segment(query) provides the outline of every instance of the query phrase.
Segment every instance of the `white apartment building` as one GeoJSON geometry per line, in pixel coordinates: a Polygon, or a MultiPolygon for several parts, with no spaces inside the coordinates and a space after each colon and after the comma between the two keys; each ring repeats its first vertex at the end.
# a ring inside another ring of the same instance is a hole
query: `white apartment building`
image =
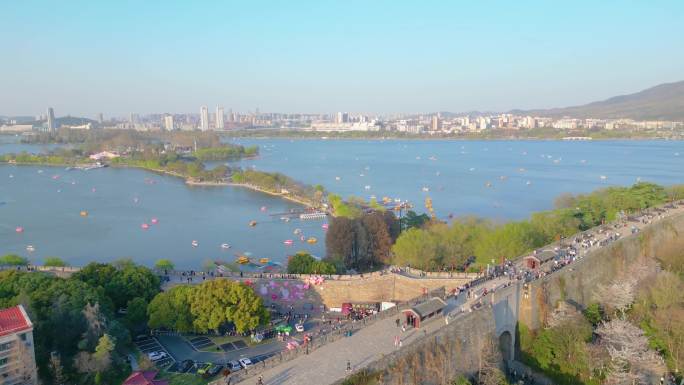
{"type": "Polygon", "coordinates": [[[0,384],[7,385],[37,385],[37,375],[34,352],[33,334],[32,336],[33,325],[22,305],[0,310],[0,384]]]}

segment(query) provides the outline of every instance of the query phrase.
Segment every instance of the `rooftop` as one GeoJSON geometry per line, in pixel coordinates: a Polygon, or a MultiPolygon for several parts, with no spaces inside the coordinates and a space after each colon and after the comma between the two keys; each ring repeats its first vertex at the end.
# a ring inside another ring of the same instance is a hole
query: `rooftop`
{"type": "Polygon", "coordinates": [[[122,385],[168,385],[169,382],[166,380],[154,380],[155,376],[157,375],[158,371],[153,370],[151,371],[138,371],[134,372],[124,381],[122,385]]]}
{"type": "Polygon", "coordinates": [[[431,299],[416,306],[411,309],[422,318],[441,310],[446,306],[446,303],[440,298],[435,297],[431,299]]]}
{"type": "Polygon", "coordinates": [[[32,324],[22,305],[17,306],[0,310],[0,337],[3,336],[13,334],[22,331],[32,329],[32,324]]]}

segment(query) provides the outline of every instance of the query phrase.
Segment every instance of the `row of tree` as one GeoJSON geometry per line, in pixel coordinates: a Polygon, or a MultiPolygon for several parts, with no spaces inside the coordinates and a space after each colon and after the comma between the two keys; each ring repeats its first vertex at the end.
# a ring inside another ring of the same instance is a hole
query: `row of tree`
{"type": "MultiPolygon", "coordinates": [[[[576,233],[616,219],[620,215],[634,213],[670,200],[684,198],[684,187],[678,186],[667,188],[650,183],[638,183],[630,187],[613,187],[586,194],[574,196],[564,195],[557,199],[555,210],[534,213],[529,220],[518,221],[501,224],[488,220],[477,218],[468,218],[456,219],[449,225],[435,221],[428,222],[419,227],[412,227],[402,233],[392,248],[392,263],[399,265],[409,265],[426,270],[464,268],[473,256],[481,266],[491,262],[500,263],[502,259],[513,259],[531,250],[576,233]]],[[[412,216],[412,223],[418,223],[422,220],[412,216]]]]}

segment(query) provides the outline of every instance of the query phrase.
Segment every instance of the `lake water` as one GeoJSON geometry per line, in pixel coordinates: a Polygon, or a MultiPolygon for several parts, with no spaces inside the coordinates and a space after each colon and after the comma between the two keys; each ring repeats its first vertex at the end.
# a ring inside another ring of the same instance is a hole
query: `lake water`
{"type": "MultiPolygon", "coordinates": [[[[66,171],[62,168],[2,165],[0,171],[0,254],[12,252],[27,255],[37,263],[47,256],[60,256],[74,265],[131,257],[137,262],[150,265],[158,258],[170,258],[181,268],[197,268],[206,260],[234,261],[236,252],[250,252],[255,257],[267,257],[280,262],[297,250],[307,250],[319,256],[324,255],[322,222],[294,220],[286,224],[270,214],[286,212],[297,205],[266,195],[234,187],[188,187],[181,180],[134,169],[109,168],[87,171],[66,171]],[[300,241],[292,232],[300,227],[306,236],[316,236],[320,241],[313,246],[300,241]],[[295,239],[295,246],[284,246],[285,239],[295,239]],[[227,251],[220,249],[223,242],[233,246],[227,251]],[[259,222],[255,228],[247,226],[250,219],[259,222]],[[36,248],[30,255],[26,250],[27,244],[36,248]],[[23,233],[14,232],[19,225],[25,229],[23,233]],[[82,210],[88,210],[88,217],[79,216],[82,210]],[[198,240],[199,247],[191,247],[192,240],[198,240]],[[141,229],[143,223],[149,224],[149,230],[141,229]],[[151,224],[151,218],[158,218],[158,224],[151,224]]],[[[306,183],[321,183],[329,190],[344,195],[391,197],[411,200],[419,212],[425,211],[424,201],[429,195],[438,216],[474,214],[504,220],[525,218],[534,211],[552,208],[554,198],[562,192],[586,192],[609,185],[630,185],[639,178],[663,184],[683,183],[684,142],[648,141],[570,142],[536,141],[438,141],[295,140],[283,139],[253,140],[237,139],[236,143],[260,145],[260,158],[238,162],[242,166],[271,171],[280,171],[306,183]]],[[[39,152],[52,147],[17,144],[14,138],[0,136],[0,153],[24,151],[39,152]]]]}
{"type": "Polygon", "coordinates": [[[504,220],[527,218],[531,212],[553,208],[553,199],[563,192],[581,193],[612,185],[631,185],[639,179],[664,184],[684,183],[684,142],[677,141],[468,141],[426,140],[344,140],[236,139],[232,142],[261,146],[261,156],[256,159],[239,162],[243,167],[254,167],[259,170],[279,171],[307,183],[320,183],[330,190],[346,197],[352,195],[367,198],[374,194],[379,200],[385,196],[409,200],[415,204],[416,212],[425,211],[425,197],[431,197],[437,217],[446,218],[451,214],[458,216],[471,214],[504,220]]]}

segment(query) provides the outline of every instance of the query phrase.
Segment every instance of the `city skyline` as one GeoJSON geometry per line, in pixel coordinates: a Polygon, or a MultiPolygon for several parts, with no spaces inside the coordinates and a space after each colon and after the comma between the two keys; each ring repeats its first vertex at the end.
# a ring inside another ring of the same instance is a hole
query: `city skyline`
{"type": "Polygon", "coordinates": [[[374,111],[380,113],[407,113],[425,111],[504,111],[519,108],[545,108],[580,104],[642,89],[649,85],[684,80],[684,52],[680,49],[684,28],[677,20],[684,12],[684,5],[674,1],[635,3],[628,8],[617,2],[556,4],[538,2],[481,4],[445,4],[430,2],[413,5],[393,2],[329,4],[212,4],[162,4],[55,3],[31,1],[2,4],[6,20],[0,27],[0,40],[7,58],[0,73],[3,88],[0,92],[0,115],[35,115],[49,106],[70,115],[124,115],[131,111],[184,112],[197,105],[225,105],[243,112],[257,106],[269,111],[303,111],[314,113],[337,111],[374,111]],[[61,19],[67,27],[53,30],[49,20],[61,19]],[[215,53],[207,60],[200,53],[206,51],[215,53]],[[173,60],[157,60],[173,52],[173,60]]]}

